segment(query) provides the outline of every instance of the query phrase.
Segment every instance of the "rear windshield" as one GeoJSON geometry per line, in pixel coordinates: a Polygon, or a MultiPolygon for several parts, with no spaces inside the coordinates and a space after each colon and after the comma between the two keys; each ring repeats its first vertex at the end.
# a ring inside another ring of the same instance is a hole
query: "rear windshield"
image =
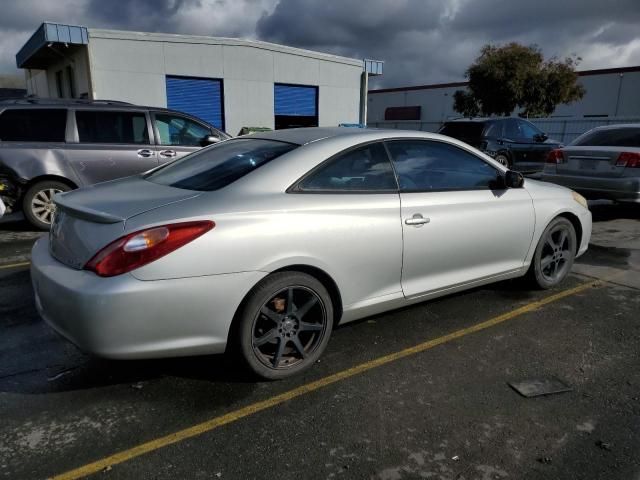
{"type": "Polygon", "coordinates": [[[481,122],[452,122],[444,124],[439,133],[455,138],[474,138],[481,137],[485,126],[485,124],[481,122]]]}
{"type": "Polygon", "coordinates": [[[640,127],[637,128],[631,127],[626,128],[597,130],[584,134],[576,139],[572,144],[575,146],[605,146],[640,147],[640,127]]]}
{"type": "Polygon", "coordinates": [[[298,145],[276,141],[257,139],[238,139],[225,141],[187,156],[149,174],[145,178],[152,182],[177,188],[199,191],[213,191],[226,186],[272,160],[296,148],[298,145]]]}

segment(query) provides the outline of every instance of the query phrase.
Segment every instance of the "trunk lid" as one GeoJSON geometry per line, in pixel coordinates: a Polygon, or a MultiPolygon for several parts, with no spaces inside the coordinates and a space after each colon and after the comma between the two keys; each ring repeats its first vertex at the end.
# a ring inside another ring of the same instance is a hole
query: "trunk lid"
{"type": "Polygon", "coordinates": [[[625,167],[616,165],[620,153],[624,151],[635,151],[640,152],[640,148],[626,147],[615,147],[575,146],[563,147],[564,162],[556,165],[558,173],[576,176],[603,177],[608,178],[621,177],[625,171],[625,167]]]}
{"type": "Polygon", "coordinates": [[[49,249],[52,256],[62,263],[76,269],[81,269],[99,250],[124,234],[127,219],[151,210],[199,196],[202,193],[160,185],[147,181],[140,177],[131,177],[123,179],[99,184],[55,196],[57,210],[49,233],[49,249]]]}

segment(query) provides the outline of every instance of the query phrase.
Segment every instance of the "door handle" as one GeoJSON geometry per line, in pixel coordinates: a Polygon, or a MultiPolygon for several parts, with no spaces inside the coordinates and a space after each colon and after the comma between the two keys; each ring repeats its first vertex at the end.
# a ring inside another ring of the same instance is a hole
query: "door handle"
{"type": "Polygon", "coordinates": [[[154,152],[152,150],[148,149],[141,149],[137,151],[137,155],[140,157],[147,158],[152,156],[154,152]]]}
{"type": "Polygon", "coordinates": [[[173,150],[163,150],[159,152],[159,155],[162,157],[171,158],[176,156],[176,152],[173,150]]]}
{"type": "Polygon", "coordinates": [[[430,222],[430,218],[424,218],[421,214],[417,213],[418,214],[415,214],[410,218],[405,219],[405,224],[408,225],[418,226],[419,227],[430,222]]]}

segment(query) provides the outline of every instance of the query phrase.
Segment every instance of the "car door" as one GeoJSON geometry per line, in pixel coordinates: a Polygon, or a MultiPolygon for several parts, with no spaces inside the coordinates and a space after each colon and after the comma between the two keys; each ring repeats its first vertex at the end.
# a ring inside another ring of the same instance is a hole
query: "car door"
{"type": "Polygon", "coordinates": [[[181,157],[198,150],[208,144],[206,140],[208,136],[220,137],[211,128],[186,116],[169,112],[163,112],[157,111],[151,113],[156,142],[156,146],[159,162],[162,163],[181,157]]]}
{"type": "Polygon", "coordinates": [[[114,110],[83,109],[77,108],[71,117],[75,125],[73,129],[73,142],[68,142],[65,152],[67,158],[82,184],[86,185],[141,173],[157,166],[156,153],[151,143],[149,131],[150,124],[147,112],[135,110],[114,110]]]}
{"type": "Polygon", "coordinates": [[[504,135],[502,141],[505,146],[509,151],[511,155],[512,164],[516,170],[519,170],[521,165],[528,160],[528,156],[530,148],[529,143],[522,138],[522,136],[517,119],[509,118],[504,120],[504,135]]]}
{"type": "Polygon", "coordinates": [[[406,297],[415,297],[521,269],[531,243],[534,224],[534,213],[532,199],[525,189],[507,189],[500,186],[497,169],[481,158],[467,150],[449,143],[435,140],[407,139],[386,142],[397,174],[401,193],[401,214],[403,233],[402,289],[406,297]]]}
{"type": "Polygon", "coordinates": [[[527,144],[529,149],[528,149],[526,161],[527,163],[527,170],[541,170],[543,167],[548,153],[552,148],[549,144],[545,143],[546,136],[539,129],[529,122],[518,118],[519,129],[523,143],[527,144]]]}
{"type": "Polygon", "coordinates": [[[402,231],[400,223],[400,200],[396,181],[391,164],[382,142],[373,142],[348,149],[332,157],[297,183],[288,193],[297,195],[292,200],[292,208],[287,213],[287,221],[298,227],[300,234],[299,238],[290,235],[282,240],[284,248],[293,239],[295,251],[310,252],[319,260],[328,264],[327,268],[340,288],[342,300],[346,311],[356,305],[364,307],[371,298],[376,303],[387,297],[396,298],[401,295],[402,231]]]}

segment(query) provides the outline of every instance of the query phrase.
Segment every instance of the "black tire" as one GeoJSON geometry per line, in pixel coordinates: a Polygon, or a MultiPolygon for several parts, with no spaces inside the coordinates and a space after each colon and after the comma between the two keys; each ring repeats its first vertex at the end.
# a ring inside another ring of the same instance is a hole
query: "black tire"
{"type": "Polygon", "coordinates": [[[511,169],[512,165],[512,162],[510,158],[507,154],[503,152],[500,152],[494,157],[494,161],[495,160],[503,165],[508,168],[511,169]]]}
{"type": "Polygon", "coordinates": [[[255,375],[263,379],[274,380],[290,377],[312,366],[323,352],[328,342],[333,326],[333,309],[330,295],[322,283],[312,276],[301,272],[278,272],[265,278],[255,287],[239,312],[232,333],[232,346],[230,353],[239,358],[246,367],[255,375]]]}
{"type": "Polygon", "coordinates": [[[539,288],[544,289],[552,288],[560,284],[566,277],[572,268],[577,248],[577,238],[575,229],[568,219],[561,217],[556,217],[547,227],[543,233],[536,248],[527,276],[530,281],[539,288]]]}
{"type": "Polygon", "coordinates": [[[22,205],[23,213],[26,219],[31,225],[40,230],[48,231],[50,229],[51,221],[55,207],[50,201],[53,194],[63,192],[70,191],[71,187],[63,182],[52,180],[45,180],[34,184],[27,190],[23,198],[22,205]]]}

